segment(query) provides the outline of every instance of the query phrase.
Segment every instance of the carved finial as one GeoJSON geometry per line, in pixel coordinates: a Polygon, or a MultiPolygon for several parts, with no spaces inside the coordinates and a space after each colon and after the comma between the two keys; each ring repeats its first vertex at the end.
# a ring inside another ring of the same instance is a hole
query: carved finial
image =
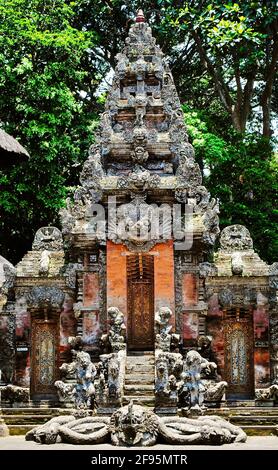
{"type": "Polygon", "coordinates": [[[144,23],[145,21],[145,19],[144,14],[142,9],[140,9],[137,11],[136,22],[137,23],[144,23]]]}

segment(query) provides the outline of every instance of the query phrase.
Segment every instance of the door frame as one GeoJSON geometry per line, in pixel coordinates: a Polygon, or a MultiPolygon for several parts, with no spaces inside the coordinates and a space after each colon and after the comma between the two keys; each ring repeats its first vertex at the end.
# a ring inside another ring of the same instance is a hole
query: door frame
{"type": "Polygon", "coordinates": [[[150,270],[147,274],[147,277],[144,277],[144,268],[142,272],[141,270],[142,277],[138,279],[135,275],[131,276],[129,272],[129,263],[127,263],[127,332],[127,349],[130,351],[142,350],[149,351],[154,350],[155,339],[154,324],[154,315],[155,317],[154,308],[155,303],[154,300],[154,259],[152,254],[140,253],[135,253],[128,256],[129,261],[139,256],[141,267],[145,264],[142,260],[145,256],[145,260],[150,261],[150,270]],[[134,299],[133,297],[132,286],[136,284],[149,285],[149,302],[150,328],[152,331],[152,335],[151,344],[141,344],[143,345],[134,344],[133,329],[133,321],[134,317],[133,312],[133,307],[134,299]]]}
{"type": "Polygon", "coordinates": [[[49,319],[45,318],[43,319],[41,315],[36,314],[31,316],[31,337],[30,374],[30,395],[32,399],[44,400],[57,398],[57,394],[54,382],[59,379],[59,335],[60,331],[59,326],[59,319],[56,315],[49,319]],[[53,326],[54,338],[54,352],[55,358],[53,387],[46,386],[44,392],[43,386],[38,390],[36,378],[37,377],[36,370],[37,365],[36,354],[36,338],[39,325],[43,325],[47,324],[53,326]]]}
{"type": "Polygon", "coordinates": [[[227,398],[232,400],[253,399],[255,391],[254,376],[254,343],[253,324],[252,317],[248,311],[241,319],[240,314],[240,309],[236,309],[236,314],[235,318],[224,316],[224,380],[228,382],[227,398]],[[243,385],[235,385],[231,384],[231,374],[232,368],[229,364],[232,359],[231,354],[231,342],[228,343],[228,338],[230,338],[232,333],[237,330],[237,329],[245,334],[245,339],[247,347],[246,354],[246,365],[247,383],[243,385]],[[228,344],[230,345],[228,349],[228,344]]]}

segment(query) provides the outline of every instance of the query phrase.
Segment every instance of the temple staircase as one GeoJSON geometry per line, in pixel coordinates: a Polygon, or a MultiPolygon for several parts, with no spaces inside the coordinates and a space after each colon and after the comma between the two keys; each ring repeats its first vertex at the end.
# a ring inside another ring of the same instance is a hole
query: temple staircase
{"type": "Polygon", "coordinates": [[[153,407],[155,406],[154,384],[155,374],[155,358],[153,352],[145,352],[140,351],[136,352],[128,353],[126,360],[126,369],[124,389],[124,395],[123,404],[128,404],[132,399],[134,403],[144,406],[153,407]]]}

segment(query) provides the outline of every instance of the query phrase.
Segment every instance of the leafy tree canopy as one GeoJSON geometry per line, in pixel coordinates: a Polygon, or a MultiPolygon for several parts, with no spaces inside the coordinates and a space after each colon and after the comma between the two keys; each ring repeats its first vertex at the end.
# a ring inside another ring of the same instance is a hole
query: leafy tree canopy
{"type": "Polygon", "coordinates": [[[270,262],[277,258],[277,235],[275,230],[274,195],[277,171],[277,161],[273,152],[273,123],[278,111],[277,79],[278,31],[276,2],[265,0],[250,1],[190,0],[124,0],[0,0],[0,119],[6,131],[18,139],[29,151],[31,158],[25,164],[0,171],[0,238],[1,254],[14,262],[18,261],[30,246],[35,231],[44,224],[58,223],[57,215],[68,190],[78,184],[78,176],[89,146],[93,141],[99,113],[103,110],[104,98],[98,94],[100,89],[107,87],[107,74],[115,65],[115,55],[121,50],[136,8],[142,7],[159,43],[169,60],[179,94],[183,103],[188,131],[195,148],[198,161],[205,176],[205,181],[213,196],[219,197],[221,206],[221,224],[240,223],[247,225],[262,257],[270,262]]]}

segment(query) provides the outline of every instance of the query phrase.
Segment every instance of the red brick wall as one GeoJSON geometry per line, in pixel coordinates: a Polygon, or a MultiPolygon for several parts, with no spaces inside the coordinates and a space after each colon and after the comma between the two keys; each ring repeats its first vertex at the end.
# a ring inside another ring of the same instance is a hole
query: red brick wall
{"type": "Polygon", "coordinates": [[[99,278],[98,273],[84,273],[83,282],[83,303],[85,307],[98,307],[99,299],[99,278]]]}
{"type": "Polygon", "coordinates": [[[197,284],[196,276],[192,273],[184,273],[183,276],[182,290],[183,292],[183,303],[186,305],[194,305],[196,304],[198,299],[197,284]]]}
{"type": "Polygon", "coordinates": [[[269,350],[266,348],[255,348],[254,355],[255,380],[255,388],[261,388],[268,387],[270,384],[270,367],[269,369],[270,355],[269,350]]]}
{"type": "Polygon", "coordinates": [[[150,253],[154,253],[154,286],[155,308],[156,312],[160,307],[164,306],[168,307],[172,310],[173,314],[173,323],[174,325],[175,305],[174,273],[174,266],[173,243],[171,240],[166,243],[157,244],[150,253]]]}
{"type": "Polygon", "coordinates": [[[198,337],[198,314],[194,312],[185,312],[183,315],[183,339],[186,341],[185,346],[189,346],[190,344],[190,340],[196,340],[198,337]]]}
{"type": "Polygon", "coordinates": [[[224,378],[224,331],[222,317],[223,319],[223,313],[220,307],[218,301],[218,297],[215,293],[209,300],[208,304],[207,327],[207,334],[212,336],[213,340],[211,345],[213,354],[218,367],[218,373],[224,378]]]}
{"type": "Polygon", "coordinates": [[[124,314],[126,319],[127,313],[127,281],[126,262],[126,258],[125,253],[129,252],[124,245],[116,244],[107,239],[107,308],[114,306],[119,308],[124,314]]]}

